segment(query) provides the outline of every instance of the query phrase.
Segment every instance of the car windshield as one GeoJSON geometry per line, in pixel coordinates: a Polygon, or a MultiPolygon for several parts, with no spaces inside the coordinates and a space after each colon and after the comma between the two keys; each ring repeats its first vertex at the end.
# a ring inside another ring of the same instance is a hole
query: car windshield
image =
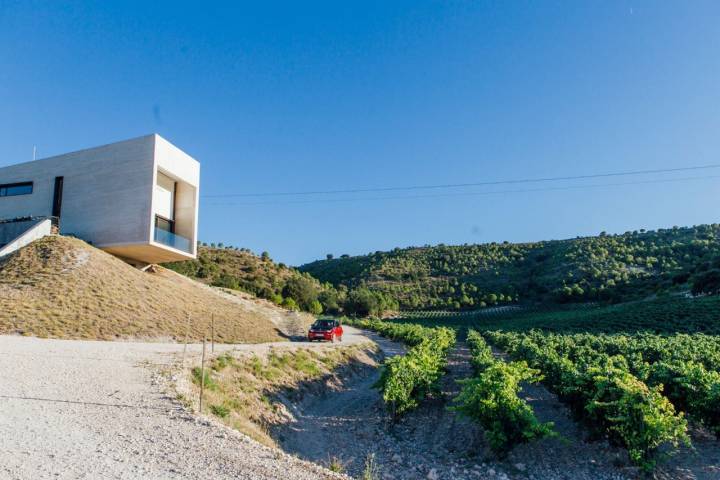
{"type": "Polygon", "coordinates": [[[317,329],[323,330],[327,330],[332,329],[334,322],[331,320],[321,320],[314,323],[312,328],[317,329]]]}

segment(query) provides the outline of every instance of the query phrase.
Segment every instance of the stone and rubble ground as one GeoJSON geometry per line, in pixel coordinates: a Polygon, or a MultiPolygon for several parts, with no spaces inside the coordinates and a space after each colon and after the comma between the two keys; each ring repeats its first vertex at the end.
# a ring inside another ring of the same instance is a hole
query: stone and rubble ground
{"type": "MultiPolygon", "coordinates": [[[[284,451],[266,447],[208,417],[193,415],[177,397],[167,371],[178,373],[183,344],[52,340],[0,335],[0,479],[33,479],[278,479],[289,480],[348,478],[321,467],[341,463],[349,476],[361,476],[368,456],[373,455],[381,479],[509,479],[528,480],[636,478],[638,471],[629,465],[624,451],[601,442],[586,442],[584,431],[555,396],[541,386],[526,386],[522,394],[530,403],[541,421],[554,421],[560,436],[517,447],[502,462],[490,453],[477,426],[446,408],[459,388],[456,380],[472,375],[467,348],[461,341],[449,357],[448,375],[442,380],[441,393],[395,423],[390,422],[377,390],[372,388],[380,373],[378,367],[370,365],[321,394],[303,395],[300,402],[286,405],[293,419],[271,432],[284,451]]],[[[692,432],[697,452],[684,451],[662,467],[656,477],[666,479],[720,479],[720,442],[699,431],[692,432]]],[[[333,345],[303,342],[283,342],[249,345],[217,345],[216,353],[230,349],[265,354],[272,348],[336,348],[374,340],[388,356],[404,353],[399,344],[347,327],[344,341],[333,345]]],[[[185,366],[198,361],[200,346],[189,345],[185,366]]]]}

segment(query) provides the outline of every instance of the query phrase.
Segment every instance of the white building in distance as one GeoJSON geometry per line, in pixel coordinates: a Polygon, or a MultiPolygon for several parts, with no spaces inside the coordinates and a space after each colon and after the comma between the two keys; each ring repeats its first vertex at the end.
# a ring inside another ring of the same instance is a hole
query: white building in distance
{"type": "MultiPolygon", "coordinates": [[[[197,161],[158,135],[153,134],[142,137],[47,158],[0,168],[0,220],[27,218],[51,218],[62,234],[73,235],[134,264],[159,263],[191,259],[196,257],[200,165],[197,161]]],[[[0,230],[0,249],[3,242],[0,230]]]]}

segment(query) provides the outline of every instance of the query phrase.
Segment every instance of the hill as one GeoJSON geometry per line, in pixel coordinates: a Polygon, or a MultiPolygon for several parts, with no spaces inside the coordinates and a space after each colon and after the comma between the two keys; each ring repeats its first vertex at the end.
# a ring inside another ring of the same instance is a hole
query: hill
{"type": "Polygon", "coordinates": [[[412,247],[360,256],[321,260],[301,266],[299,270],[336,287],[344,286],[350,289],[365,288],[396,300],[403,310],[438,309],[471,309],[518,302],[542,303],[620,302],[644,298],[663,292],[688,290],[701,272],[720,268],[720,224],[684,228],[676,227],[654,231],[637,231],[616,235],[601,234],[593,237],[514,244],[506,242],[473,245],[412,247]]]}
{"type": "Polygon", "coordinates": [[[238,249],[231,247],[210,247],[203,245],[198,248],[198,256],[197,260],[170,263],[165,265],[170,269],[208,285],[246,292],[290,309],[299,309],[316,314],[324,312],[335,313],[339,310],[338,294],[332,286],[322,284],[316,279],[307,274],[303,274],[295,269],[273,262],[266,252],[259,256],[246,249],[238,249]]]}
{"type": "Polygon", "coordinates": [[[182,341],[188,331],[190,340],[198,341],[208,329],[214,314],[217,340],[223,342],[262,342],[283,340],[281,330],[291,323],[306,323],[309,319],[299,314],[281,309],[265,301],[208,287],[164,268],[156,266],[145,272],[136,269],[116,258],[75,238],[50,236],[39,240],[0,260],[0,333],[15,333],[45,337],[85,339],[170,339],[182,341]],[[191,320],[188,329],[187,313],[191,320]]]}

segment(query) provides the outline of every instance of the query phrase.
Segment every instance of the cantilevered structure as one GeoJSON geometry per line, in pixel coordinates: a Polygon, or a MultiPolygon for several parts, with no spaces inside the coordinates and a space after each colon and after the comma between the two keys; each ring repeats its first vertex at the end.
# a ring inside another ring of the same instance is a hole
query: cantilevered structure
{"type": "Polygon", "coordinates": [[[135,264],[156,263],[192,259],[196,257],[200,165],[197,161],[158,135],[153,134],[142,137],[47,158],[0,168],[0,220],[51,218],[62,234],[73,235],[128,261],[135,264]]]}

